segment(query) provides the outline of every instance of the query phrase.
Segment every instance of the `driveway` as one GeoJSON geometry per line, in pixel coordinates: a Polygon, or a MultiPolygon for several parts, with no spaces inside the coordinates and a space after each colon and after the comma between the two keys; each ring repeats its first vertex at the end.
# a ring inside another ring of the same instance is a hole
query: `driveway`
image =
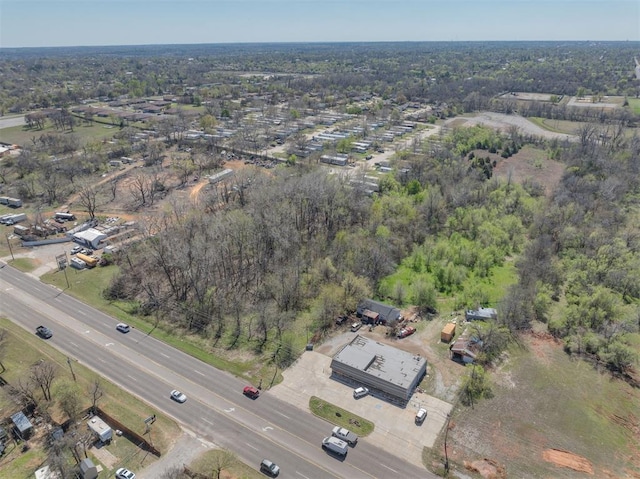
{"type": "MultiPolygon", "coordinates": [[[[331,379],[331,355],[337,351],[333,349],[329,355],[314,351],[306,351],[295,364],[283,372],[284,381],[270,390],[271,394],[307,412],[310,396],[316,396],[375,423],[374,433],[362,440],[383,445],[391,453],[413,464],[422,466],[422,451],[424,446],[432,448],[453,406],[427,394],[415,392],[406,408],[400,408],[371,395],[357,400],[352,397],[353,387],[331,379]],[[429,414],[422,426],[415,426],[414,421],[415,414],[420,407],[425,407],[429,414]]],[[[346,333],[341,336],[344,345],[354,337],[356,333],[346,333]]],[[[327,424],[327,433],[331,430],[327,424]]]]}

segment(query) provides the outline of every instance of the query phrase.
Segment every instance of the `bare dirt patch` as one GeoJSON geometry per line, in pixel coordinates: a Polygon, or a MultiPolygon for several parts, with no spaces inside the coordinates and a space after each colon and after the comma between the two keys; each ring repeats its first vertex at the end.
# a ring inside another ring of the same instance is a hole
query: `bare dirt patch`
{"type": "Polygon", "coordinates": [[[544,151],[527,146],[509,158],[499,160],[494,169],[494,176],[505,180],[510,178],[514,182],[521,184],[526,181],[532,181],[541,185],[545,188],[545,192],[548,196],[555,190],[561,179],[565,169],[563,164],[547,157],[544,151]]]}
{"type": "Polygon", "coordinates": [[[480,474],[484,479],[502,479],[507,477],[505,468],[497,463],[497,462],[490,459],[485,459],[469,462],[465,462],[465,468],[470,471],[480,474]]]}
{"type": "Polygon", "coordinates": [[[580,472],[588,473],[592,475],[594,472],[591,462],[585,458],[567,451],[552,449],[543,450],[543,457],[545,461],[553,463],[557,466],[571,469],[580,472]]]}

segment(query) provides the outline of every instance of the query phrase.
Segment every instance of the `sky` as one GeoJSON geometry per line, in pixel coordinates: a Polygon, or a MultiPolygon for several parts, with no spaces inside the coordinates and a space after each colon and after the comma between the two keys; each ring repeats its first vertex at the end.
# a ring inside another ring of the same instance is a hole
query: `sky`
{"type": "Polygon", "coordinates": [[[541,40],[640,41],[640,0],[0,0],[0,48],[21,47],[213,43],[431,41],[528,41],[541,40]]]}

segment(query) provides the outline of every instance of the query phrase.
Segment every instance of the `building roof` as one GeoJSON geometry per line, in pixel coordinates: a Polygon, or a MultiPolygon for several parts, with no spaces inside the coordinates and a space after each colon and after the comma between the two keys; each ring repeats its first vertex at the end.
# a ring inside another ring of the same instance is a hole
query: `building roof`
{"type": "Polygon", "coordinates": [[[108,238],[103,232],[98,230],[94,228],[88,228],[87,230],[79,232],[74,234],[75,237],[86,240],[90,242],[94,242],[96,240],[100,240],[108,238]]]}
{"type": "Polygon", "coordinates": [[[417,374],[422,371],[426,363],[425,358],[404,351],[369,339],[363,336],[358,335],[346,345],[334,356],[334,360],[388,382],[406,388],[410,388],[417,374]]]}
{"type": "Polygon", "coordinates": [[[467,310],[465,315],[466,319],[497,319],[497,310],[493,308],[484,308],[482,307],[476,310],[467,310]]]}
{"type": "Polygon", "coordinates": [[[449,334],[450,334],[454,333],[456,328],[456,324],[452,323],[447,323],[442,330],[442,333],[449,334]]]}
{"type": "Polygon", "coordinates": [[[401,315],[400,310],[392,306],[376,301],[370,299],[362,300],[358,306],[358,310],[362,311],[366,309],[378,313],[385,320],[390,321],[398,319],[401,315]]]}
{"type": "Polygon", "coordinates": [[[20,432],[24,432],[27,431],[33,427],[28,419],[23,412],[20,411],[12,415],[11,418],[13,422],[20,432]]]}

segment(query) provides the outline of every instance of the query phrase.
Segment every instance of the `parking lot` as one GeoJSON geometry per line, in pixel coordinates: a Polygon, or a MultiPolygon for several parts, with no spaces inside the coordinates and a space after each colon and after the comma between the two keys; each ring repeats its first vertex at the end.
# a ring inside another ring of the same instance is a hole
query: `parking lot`
{"type": "MultiPolygon", "coordinates": [[[[271,389],[270,393],[308,412],[310,396],[316,396],[375,423],[374,433],[362,440],[383,444],[386,450],[416,465],[422,465],[422,447],[432,447],[445,424],[452,405],[426,394],[415,392],[408,405],[403,409],[371,395],[357,400],[353,399],[353,387],[358,386],[344,384],[330,378],[331,355],[338,350],[334,348],[328,355],[313,351],[306,351],[297,362],[283,373],[284,381],[271,389]],[[422,407],[426,408],[428,412],[427,418],[421,426],[414,425],[415,413],[422,407]]],[[[353,338],[356,333],[343,333],[344,344],[353,338]]],[[[331,428],[327,423],[327,434],[331,428]]],[[[324,433],[319,431],[319,437],[324,433]]]]}

